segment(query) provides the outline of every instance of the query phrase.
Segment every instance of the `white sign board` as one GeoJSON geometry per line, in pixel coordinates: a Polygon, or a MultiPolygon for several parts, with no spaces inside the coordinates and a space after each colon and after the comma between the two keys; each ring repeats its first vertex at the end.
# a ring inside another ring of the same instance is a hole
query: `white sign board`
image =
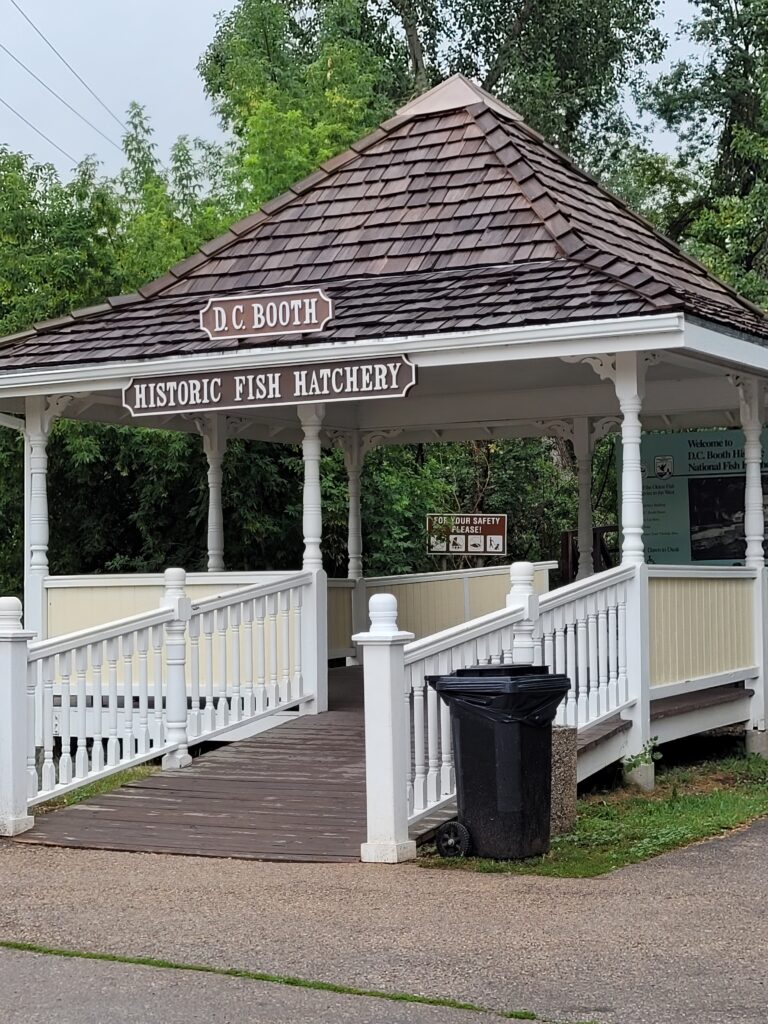
{"type": "Polygon", "coordinates": [[[426,519],[428,553],[445,555],[452,554],[482,556],[504,556],[507,552],[507,516],[490,514],[429,514],[426,519]]]}

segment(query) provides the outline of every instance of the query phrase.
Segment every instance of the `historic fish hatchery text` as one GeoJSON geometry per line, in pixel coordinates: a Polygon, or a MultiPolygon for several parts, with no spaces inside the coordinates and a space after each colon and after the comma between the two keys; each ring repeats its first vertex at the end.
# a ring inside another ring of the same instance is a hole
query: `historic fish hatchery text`
{"type": "Polygon", "coordinates": [[[416,381],[416,368],[404,355],[378,360],[363,360],[302,366],[279,366],[193,375],[177,375],[132,380],[123,393],[123,403],[135,417],[156,413],[208,411],[254,408],[263,406],[393,397],[404,397],[416,381]]]}

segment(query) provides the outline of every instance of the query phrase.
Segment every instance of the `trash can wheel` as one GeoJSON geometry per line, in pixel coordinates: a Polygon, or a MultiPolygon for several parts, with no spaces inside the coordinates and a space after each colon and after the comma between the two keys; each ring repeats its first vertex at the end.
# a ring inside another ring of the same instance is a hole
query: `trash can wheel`
{"type": "Polygon", "coordinates": [[[441,825],[437,830],[435,839],[437,851],[442,857],[463,857],[467,855],[471,846],[471,839],[469,831],[464,825],[457,820],[452,820],[441,825]]]}

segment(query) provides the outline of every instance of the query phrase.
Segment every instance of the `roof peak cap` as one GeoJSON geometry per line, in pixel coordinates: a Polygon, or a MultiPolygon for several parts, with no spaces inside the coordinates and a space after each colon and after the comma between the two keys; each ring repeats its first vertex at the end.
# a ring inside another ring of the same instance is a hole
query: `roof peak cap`
{"type": "Polygon", "coordinates": [[[481,102],[510,119],[523,122],[521,115],[486,91],[462,74],[454,74],[436,86],[411,100],[397,111],[397,115],[403,117],[412,117],[467,107],[481,102]]]}

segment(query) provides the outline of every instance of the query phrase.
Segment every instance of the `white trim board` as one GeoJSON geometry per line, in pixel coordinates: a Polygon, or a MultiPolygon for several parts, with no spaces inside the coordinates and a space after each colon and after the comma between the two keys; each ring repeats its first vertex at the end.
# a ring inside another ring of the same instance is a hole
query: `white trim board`
{"type": "Polygon", "coordinates": [[[376,340],[322,343],[304,346],[256,347],[249,349],[119,362],[82,364],[54,368],[13,370],[0,374],[0,395],[87,392],[98,390],[122,390],[135,376],[204,372],[229,368],[252,368],[271,365],[277,360],[287,358],[296,365],[318,363],[329,359],[373,357],[390,354],[396,350],[411,357],[419,365],[464,365],[469,360],[476,362],[522,359],[537,358],[598,355],[609,352],[683,348],[684,317],[679,313],[654,316],[582,321],[572,323],[418,335],[394,336],[376,340]]]}

